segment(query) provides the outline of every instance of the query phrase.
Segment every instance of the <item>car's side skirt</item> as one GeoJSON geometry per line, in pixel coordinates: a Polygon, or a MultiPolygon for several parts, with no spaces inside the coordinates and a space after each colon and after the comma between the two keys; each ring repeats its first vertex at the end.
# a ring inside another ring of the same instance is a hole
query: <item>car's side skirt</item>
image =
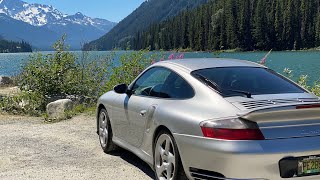
{"type": "Polygon", "coordinates": [[[152,156],[149,155],[149,154],[142,150],[138,148],[131,145],[125,141],[121,139],[114,136],[113,137],[113,142],[117,145],[131,152],[136,155],[141,159],[147,163],[152,169],[153,167],[153,160],[152,156]]]}

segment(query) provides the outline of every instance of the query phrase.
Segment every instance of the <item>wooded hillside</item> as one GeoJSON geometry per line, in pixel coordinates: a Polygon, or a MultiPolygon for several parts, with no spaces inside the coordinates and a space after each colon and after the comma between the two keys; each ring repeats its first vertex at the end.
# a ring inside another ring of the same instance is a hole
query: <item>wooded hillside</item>
{"type": "Polygon", "coordinates": [[[98,39],[84,45],[84,50],[109,50],[115,48],[127,47],[130,44],[126,42],[131,42],[134,36],[137,32],[146,30],[151,24],[158,23],[163,21],[178,14],[182,11],[188,9],[193,9],[200,5],[208,2],[208,0],[148,0],[141,4],[141,6],[139,7],[128,16],[120,22],[109,32],[105,35],[98,39]]]}
{"type": "Polygon", "coordinates": [[[19,42],[9,41],[2,39],[2,37],[0,37],[0,53],[8,53],[25,52],[32,52],[32,48],[31,45],[23,41],[19,42]]]}
{"type": "Polygon", "coordinates": [[[185,49],[189,48],[197,51],[230,49],[253,50],[296,50],[316,47],[320,46],[320,0],[215,0],[196,9],[184,11],[175,17],[162,23],[154,24],[149,27],[147,31],[141,31],[136,34],[131,45],[134,49],[144,49],[149,47],[153,50],[163,49],[166,50],[178,49],[180,48],[185,49]]]}

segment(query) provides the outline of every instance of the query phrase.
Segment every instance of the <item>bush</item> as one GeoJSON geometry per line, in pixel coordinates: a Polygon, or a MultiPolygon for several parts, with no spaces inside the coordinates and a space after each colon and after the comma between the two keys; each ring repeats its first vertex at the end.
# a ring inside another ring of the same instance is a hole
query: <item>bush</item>
{"type": "MultiPolygon", "coordinates": [[[[316,95],[316,96],[320,96],[320,83],[319,81],[313,82],[315,83],[311,86],[308,85],[308,75],[300,75],[297,81],[298,84],[308,90],[316,95]]],[[[292,78],[294,77],[293,72],[293,71],[288,68],[285,68],[283,71],[285,75],[286,76],[291,79],[292,78]]]]}
{"type": "Polygon", "coordinates": [[[312,92],[316,95],[320,97],[320,82],[318,81],[319,82],[315,82],[313,86],[312,88],[311,86],[311,92],[312,92]]]}
{"type": "Polygon", "coordinates": [[[85,111],[85,107],[92,110],[89,106],[95,106],[95,100],[105,92],[112,90],[115,85],[122,83],[129,83],[155,59],[160,55],[154,54],[149,54],[148,50],[137,51],[133,52],[128,52],[120,56],[120,63],[114,63],[112,61],[115,54],[113,53],[105,57],[97,57],[93,61],[88,52],[83,52],[79,60],[74,53],[68,51],[68,47],[65,46],[65,36],[64,36],[53,45],[55,53],[46,55],[39,53],[35,53],[31,55],[29,61],[23,67],[21,72],[16,78],[17,83],[22,92],[21,94],[9,97],[4,97],[0,102],[0,108],[4,111],[16,114],[21,114],[40,115],[44,113],[47,104],[50,98],[58,97],[61,98],[71,95],[74,97],[79,97],[86,96],[93,100],[91,104],[81,105],[77,105],[74,110],[65,113],[72,115],[85,111]]]}
{"type": "Polygon", "coordinates": [[[45,98],[41,97],[42,96],[34,92],[23,92],[19,94],[14,96],[3,97],[1,101],[0,102],[0,107],[2,111],[8,112],[14,114],[27,114],[35,116],[39,116],[43,114],[43,109],[45,109],[45,98]]]}
{"type": "Polygon", "coordinates": [[[52,46],[56,51],[52,54],[44,55],[40,53],[37,53],[31,56],[29,61],[23,68],[21,73],[18,77],[18,83],[21,89],[20,90],[37,92],[42,95],[49,97],[54,96],[77,95],[97,96],[101,90],[101,84],[106,80],[108,69],[111,63],[111,57],[101,58],[97,60],[89,62],[88,58],[88,54],[84,52],[80,61],[81,62],[77,62],[77,58],[75,54],[66,50],[68,50],[65,44],[65,35],[52,46]]]}
{"type": "Polygon", "coordinates": [[[111,71],[111,75],[109,79],[105,86],[105,92],[108,91],[112,90],[114,86],[121,83],[125,83],[128,84],[132,82],[145,68],[151,65],[154,60],[159,58],[162,54],[149,54],[149,50],[142,50],[138,51],[134,51],[127,53],[123,54],[120,58],[120,63],[119,65],[113,64],[113,67],[111,71]]]}
{"type": "Polygon", "coordinates": [[[83,52],[82,56],[79,60],[74,53],[68,51],[68,48],[65,44],[65,35],[52,46],[56,51],[52,54],[45,55],[40,53],[35,53],[31,55],[28,62],[24,65],[20,74],[16,78],[17,83],[22,92],[21,94],[11,97],[4,97],[0,103],[0,108],[5,111],[10,112],[35,115],[39,115],[44,112],[49,99],[53,97],[66,97],[67,95],[80,96],[87,96],[93,98],[97,98],[103,91],[104,84],[109,76],[109,70],[111,65],[112,55],[104,57],[99,57],[93,61],[90,61],[87,52],[83,52]]]}

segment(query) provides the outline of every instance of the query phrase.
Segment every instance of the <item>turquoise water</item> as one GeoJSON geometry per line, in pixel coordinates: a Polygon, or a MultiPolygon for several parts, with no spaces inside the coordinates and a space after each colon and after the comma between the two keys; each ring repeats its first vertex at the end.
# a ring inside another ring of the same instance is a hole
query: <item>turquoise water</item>
{"type": "MultiPolygon", "coordinates": [[[[282,73],[284,68],[290,68],[295,76],[294,78],[296,79],[298,75],[303,74],[308,75],[310,84],[315,81],[320,80],[320,51],[302,51],[290,52],[284,51],[286,52],[272,52],[267,59],[266,66],[278,72],[282,73]]],[[[15,75],[19,73],[23,64],[27,62],[30,55],[30,53],[23,53],[1,54],[0,52],[0,75],[11,76],[15,75]]],[[[184,58],[213,58],[211,57],[230,58],[242,59],[255,62],[259,62],[268,52],[243,52],[223,53],[216,55],[212,53],[198,52],[191,52],[189,53],[184,53],[184,58]]],[[[90,52],[90,57],[105,56],[111,53],[107,51],[105,52],[90,52]]],[[[118,61],[120,55],[126,52],[122,51],[116,52],[115,61],[118,61]]],[[[168,57],[171,52],[166,52],[164,57],[168,57]]],[[[74,52],[79,56],[81,56],[81,52],[74,52]]],[[[52,53],[50,52],[42,52],[45,53],[52,53]]]]}

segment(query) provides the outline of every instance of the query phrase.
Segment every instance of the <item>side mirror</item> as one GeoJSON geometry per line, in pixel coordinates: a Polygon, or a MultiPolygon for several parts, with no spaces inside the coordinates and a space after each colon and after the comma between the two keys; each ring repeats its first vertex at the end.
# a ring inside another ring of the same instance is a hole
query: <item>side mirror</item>
{"type": "Polygon", "coordinates": [[[128,88],[129,87],[125,84],[118,84],[120,85],[116,85],[114,88],[114,91],[119,94],[123,94],[127,92],[128,88]]]}

